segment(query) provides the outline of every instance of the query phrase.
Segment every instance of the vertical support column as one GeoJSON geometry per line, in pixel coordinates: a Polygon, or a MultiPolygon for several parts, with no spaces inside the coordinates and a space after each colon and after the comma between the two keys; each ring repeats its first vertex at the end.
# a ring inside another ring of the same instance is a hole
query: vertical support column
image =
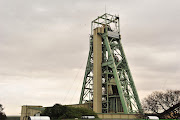
{"type": "Polygon", "coordinates": [[[101,28],[96,28],[95,30],[94,28],[93,37],[93,91],[94,89],[93,94],[93,111],[97,113],[102,113],[102,69],[101,65],[102,61],[102,37],[97,33],[102,33],[100,32],[105,31],[101,28]]]}

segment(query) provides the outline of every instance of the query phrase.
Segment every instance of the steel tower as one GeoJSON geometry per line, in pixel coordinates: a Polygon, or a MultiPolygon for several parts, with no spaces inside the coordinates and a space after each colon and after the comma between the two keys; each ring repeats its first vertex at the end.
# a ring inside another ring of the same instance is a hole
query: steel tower
{"type": "Polygon", "coordinates": [[[93,20],[91,24],[90,47],[88,59],[85,72],[80,99],[79,103],[81,104],[85,103],[89,103],[93,104],[92,109],[97,113],[123,113],[128,114],[137,113],[141,113],[142,109],[138,95],[131,73],[121,42],[119,16],[106,13],[93,20]]]}

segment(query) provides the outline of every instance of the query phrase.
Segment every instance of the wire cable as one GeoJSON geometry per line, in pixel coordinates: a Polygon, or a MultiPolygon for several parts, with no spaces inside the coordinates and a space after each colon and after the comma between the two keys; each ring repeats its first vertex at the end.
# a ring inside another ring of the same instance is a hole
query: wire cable
{"type": "MultiPolygon", "coordinates": [[[[76,93],[80,85],[81,87],[81,84],[80,84],[78,85],[77,85],[76,89],[71,99],[70,103],[70,105],[72,101],[74,97],[74,96],[76,93]]],[[[86,60],[85,58],[79,70],[79,72],[82,68],[82,67],[84,64],[86,60]]],[[[83,75],[82,74],[82,76],[83,76],[83,75]]],[[[81,80],[81,79],[80,78],[80,80],[81,80]]]]}
{"type": "Polygon", "coordinates": [[[68,92],[64,98],[63,101],[63,105],[65,101],[71,90],[71,89],[74,85],[76,79],[82,67],[85,60],[86,60],[85,58],[81,65],[79,70],[76,75],[73,81],[73,83],[69,90],[68,91],[68,92]]]}

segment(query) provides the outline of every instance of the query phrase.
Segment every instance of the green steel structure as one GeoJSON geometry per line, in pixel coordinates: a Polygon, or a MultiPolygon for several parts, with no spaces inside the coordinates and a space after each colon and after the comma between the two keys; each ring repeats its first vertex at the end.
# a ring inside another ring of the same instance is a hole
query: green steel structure
{"type": "Polygon", "coordinates": [[[142,109],[141,105],[135,85],[133,79],[123,48],[121,43],[120,28],[119,20],[119,16],[106,13],[91,22],[90,48],[89,53],[88,59],[85,72],[80,99],[79,103],[81,104],[86,103],[93,103],[93,30],[98,27],[104,28],[104,33],[99,33],[99,34],[102,38],[102,65],[101,63],[102,69],[102,113],[118,113],[133,114],[142,113],[142,109]]]}

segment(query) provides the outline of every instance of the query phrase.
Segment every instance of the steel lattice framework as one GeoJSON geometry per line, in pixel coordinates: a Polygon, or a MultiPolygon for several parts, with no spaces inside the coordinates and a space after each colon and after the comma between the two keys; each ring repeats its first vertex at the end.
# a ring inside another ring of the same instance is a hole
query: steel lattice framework
{"type": "Polygon", "coordinates": [[[113,15],[111,15],[106,13],[91,22],[90,48],[89,53],[88,59],[85,72],[80,99],[79,103],[81,104],[86,103],[92,103],[93,99],[93,30],[98,27],[104,28],[104,33],[99,33],[99,34],[102,38],[102,65],[101,63],[102,69],[102,112],[105,113],[113,113],[122,112],[127,114],[134,113],[141,113],[142,111],[141,105],[133,79],[123,48],[121,43],[120,28],[119,20],[119,16],[113,15]]]}

